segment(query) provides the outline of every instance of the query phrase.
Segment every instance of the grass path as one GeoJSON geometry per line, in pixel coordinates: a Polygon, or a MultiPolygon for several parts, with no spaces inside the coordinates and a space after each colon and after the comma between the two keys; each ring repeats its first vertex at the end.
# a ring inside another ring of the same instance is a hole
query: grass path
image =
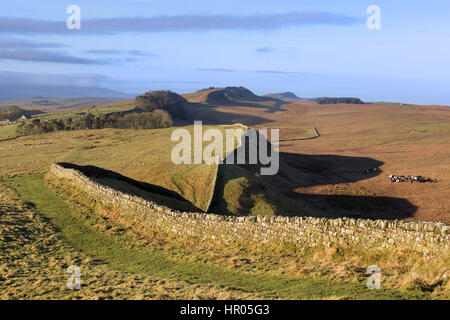
{"type": "Polygon", "coordinates": [[[399,292],[386,290],[369,290],[365,288],[363,283],[359,284],[340,282],[330,282],[319,280],[266,276],[258,274],[249,274],[226,270],[216,267],[197,263],[174,261],[168,258],[163,252],[150,248],[146,250],[138,250],[128,247],[124,243],[115,240],[113,236],[94,231],[87,225],[84,217],[73,213],[70,204],[63,199],[58,197],[47,185],[41,174],[15,176],[6,181],[19,193],[21,198],[30,204],[56,228],[58,235],[72,247],[108,264],[110,268],[132,273],[155,276],[186,281],[198,284],[210,284],[235,288],[257,295],[277,298],[298,299],[324,298],[331,297],[344,297],[354,299],[402,299],[423,298],[425,297],[411,294],[407,295],[399,292]]]}

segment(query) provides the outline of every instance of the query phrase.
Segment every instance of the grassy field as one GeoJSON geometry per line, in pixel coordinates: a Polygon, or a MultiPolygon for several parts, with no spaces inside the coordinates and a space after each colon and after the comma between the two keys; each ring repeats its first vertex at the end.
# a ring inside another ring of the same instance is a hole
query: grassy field
{"type": "MultiPolygon", "coordinates": [[[[417,209],[407,210],[402,214],[403,218],[426,221],[439,221],[450,223],[448,194],[450,187],[450,130],[448,124],[450,120],[450,107],[418,107],[412,108],[401,106],[382,105],[352,106],[341,105],[320,107],[303,117],[303,121],[314,122],[322,136],[314,142],[303,142],[282,146],[281,150],[292,153],[305,153],[311,155],[336,155],[349,157],[348,163],[328,163],[326,173],[341,177],[342,185],[352,185],[353,190],[357,189],[376,197],[388,197],[406,200],[417,209]],[[387,177],[390,173],[405,175],[420,175],[440,180],[437,184],[392,184],[387,177]],[[373,161],[380,163],[381,174],[364,176],[363,171],[370,168],[373,161]]],[[[325,180],[318,185],[316,174],[315,183],[307,182],[297,189],[297,193],[316,194],[327,194],[331,184],[325,180]]],[[[299,113],[310,107],[298,105],[292,108],[299,113]]],[[[401,210],[394,206],[385,210],[394,212],[401,210]]],[[[329,210],[336,210],[331,206],[329,210]]]]}
{"type": "Polygon", "coordinates": [[[11,125],[4,126],[0,126],[0,141],[5,139],[9,139],[17,137],[17,135],[16,131],[17,125],[15,125],[11,124],[11,125]]]}
{"type": "MultiPolygon", "coordinates": [[[[8,262],[2,265],[9,285],[5,288],[5,281],[0,281],[3,297],[37,297],[36,292],[47,298],[55,298],[63,296],[67,298],[134,298],[133,292],[139,297],[155,298],[165,285],[177,284],[181,290],[167,290],[163,298],[179,297],[210,298],[269,298],[314,299],[342,298],[351,299],[396,299],[433,298],[429,294],[416,290],[405,291],[383,290],[366,290],[363,281],[354,281],[352,276],[346,281],[340,280],[337,274],[329,276],[322,269],[322,276],[313,277],[314,270],[310,270],[309,274],[300,272],[303,260],[299,257],[290,260],[297,261],[297,274],[293,272],[287,273],[280,269],[285,261],[271,264],[265,259],[286,259],[287,248],[268,248],[273,254],[273,258],[265,255],[256,260],[257,252],[253,251],[250,261],[245,258],[245,247],[223,248],[211,253],[219,255],[219,262],[211,254],[205,255],[206,244],[198,244],[186,242],[179,243],[156,237],[150,238],[142,238],[126,226],[119,225],[94,213],[88,204],[81,201],[86,197],[72,198],[69,203],[60,197],[68,192],[61,186],[57,187],[56,192],[50,189],[41,175],[21,175],[7,179],[6,183],[20,194],[20,200],[15,200],[16,207],[5,210],[3,204],[9,191],[2,191],[2,219],[8,215],[25,213],[35,219],[28,218],[28,223],[36,220],[45,225],[39,228],[46,230],[47,234],[41,234],[41,230],[32,233],[30,244],[45,254],[54,252],[45,252],[50,244],[33,241],[33,237],[42,237],[54,232],[49,241],[56,247],[70,246],[70,253],[76,257],[65,259],[58,256],[52,256],[53,270],[59,270],[67,265],[67,260],[71,259],[82,268],[87,279],[83,278],[83,288],[78,292],[68,292],[64,287],[63,275],[57,271],[44,285],[25,288],[11,284],[43,280],[33,270],[44,266],[37,264],[31,264],[25,269],[15,265],[15,260],[8,257],[8,262]],[[102,279],[94,278],[100,269],[104,272],[102,279]],[[244,253],[234,257],[227,255],[243,250],[244,253]],[[223,263],[222,259],[235,260],[233,264],[223,263]],[[200,246],[201,252],[191,249],[196,245],[200,246]],[[132,283],[136,283],[137,287],[132,290],[132,283]]],[[[9,250],[19,250],[20,246],[13,242],[9,245],[9,250]]],[[[23,255],[27,248],[23,248],[17,255],[23,255]]],[[[47,276],[53,271],[46,271],[47,276]]]]}
{"type": "Polygon", "coordinates": [[[320,105],[309,102],[298,102],[276,106],[267,101],[268,108],[263,108],[260,102],[254,106],[244,105],[209,106],[205,101],[211,89],[184,96],[189,100],[198,104],[199,114],[212,123],[216,117],[226,121],[242,122],[253,128],[269,128],[280,129],[280,143],[279,147],[281,162],[289,165],[285,171],[292,179],[291,183],[281,180],[271,179],[276,188],[303,205],[308,212],[316,216],[396,219],[450,222],[450,202],[448,197],[450,188],[450,126],[450,108],[441,106],[424,106],[396,103],[377,103],[362,105],[320,105]],[[393,184],[388,178],[388,174],[424,176],[439,180],[437,184],[393,184]],[[313,127],[321,134],[317,139],[301,140],[315,135],[313,127]],[[376,173],[364,174],[367,169],[379,168],[376,173]]]}
{"type": "MultiPolygon", "coordinates": [[[[81,165],[93,165],[118,172],[137,180],[162,186],[180,194],[199,208],[205,210],[213,193],[216,164],[190,164],[176,165],[171,160],[171,149],[178,142],[171,142],[171,135],[174,128],[146,130],[120,130],[112,129],[69,131],[22,137],[13,140],[3,141],[0,145],[2,160],[0,164],[0,176],[24,173],[39,173],[46,172],[52,162],[58,161],[71,162],[81,165]]],[[[225,131],[229,126],[220,126],[220,130],[225,131]]],[[[192,133],[193,127],[185,127],[192,133]]],[[[205,125],[204,130],[213,127],[205,125]]]]}
{"type": "Polygon", "coordinates": [[[320,105],[305,102],[283,105],[282,110],[271,113],[259,108],[245,108],[225,106],[215,108],[217,112],[232,114],[239,121],[238,113],[242,119],[253,119],[252,128],[280,128],[280,140],[304,134],[305,128],[317,128],[321,136],[317,139],[280,142],[281,159],[295,169],[290,175],[298,177],[293,185],[277,185],[281,190],[307,205],[310,212],[317,212],[317,215],[334,217],[339,216],[397,218],[409,220],[436,221],[450,223],[450,202],[449,198],[450,182],[450,107],[404,105],[397,103],[378,103],[363,105],[320,105]],[[400,175],[420,175],[440,180],[435,184],[392,184],[387,177],[390,173],[400,175]],[[364,172],[375,167],[379,168],[378,173],[365,174],[364,172]],[[372,200],[376,200],[381,203],[374,207],[372,200]]]}

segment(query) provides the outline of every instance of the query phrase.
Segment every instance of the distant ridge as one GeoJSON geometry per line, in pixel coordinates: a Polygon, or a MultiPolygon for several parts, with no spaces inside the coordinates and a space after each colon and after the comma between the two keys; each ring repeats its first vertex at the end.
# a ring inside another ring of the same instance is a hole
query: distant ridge
{"type": "Polygon", "coordinates": [[[273,93],[264,95],[262,96],[269,97],[279,99],[287,101],[293,100],[297,100],[301,99],[292,92],[282,92],[280,93],[273,93]]]}
{"type": "Polygon", "coordinates": [[[264,101],[265,99],[256,95],[249,90],[243,87],[225,87],[227,88],[217,89],[212,91],[208,95],[206,102],[212,104],[231,104],[235,101],[264,101]]]}
{"type": "Polygon", "coordinates": [[[2,85],[2,89],[0,92],[0,100],[4,100],[28,98],[39,96],[43,96],[51,98],[78,97],[94,97],[117,98],[121,98],[130,97],[130,95],[117,91],[109,89],[98,87],[56,86],[25,85],[2,85]]]}
{"type": "Polygon", "coordinates": [[[265,97],[269,97],[278,99],[289,102],[315,102],[319,104],[365,104],[361,99],[353,97],[329,97],[307,98],[301,98],[297,96],[291,92],[282,92],[280,93],[274,93],[263,95],[265,97]]]}
{"type": "Polygon", "coordinates": [[[265,97],[268,97],[281,100],[287,102],[316,102],[321,98],[306,98],[298,97],[295,93],[291,92],[287,91],[289,92],[274,93],[262,95],[265,97]]]}
{"type": "Polygon", "coordinates": [[[270,101],[280,103],[284,102],[279,99],[274,98],[266,96],[259,96],[254,94],[253,92],[246,88],[241,86],[236,87],[232,87],[216,88],[212,87],[205,89],[200,90],[194,93],[183,95],[191,102],[205,102],[212,105],[234,105],[238,102],[261,102],[270,101]]]}

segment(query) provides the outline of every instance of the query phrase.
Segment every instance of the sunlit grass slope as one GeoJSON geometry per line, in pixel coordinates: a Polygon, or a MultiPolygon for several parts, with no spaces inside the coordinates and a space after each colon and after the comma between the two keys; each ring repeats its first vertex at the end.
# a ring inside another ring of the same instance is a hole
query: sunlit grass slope
{"type": "MultiPolygon", "coordinates": [[[[174,164],[171,159],[171,150],[178,142],[171,142],[171,134],[176,128],[167,129],[143,130],[120,130],[112,129],[72,131],[58,132],[33,136],[21,137],[15,140],[3,141],[0,147],[1,156],[0,175],[9,175],[19,173],[29,173],[46,172],[52,162],[61,161],[70,162],[81,165],[92,165],[118,172],[133,179],[159,185],[171,190],[175,191],[201,209],[206,210],[214,188],[216,164],[174,164]]],[[[216,127],[223,131],[229,127],[223,126],[216,127]]],[[[193,134],[193,126],[185,128],[193,134]]],[[[212,127],[204,126],[204,131],[212,127]]]]}

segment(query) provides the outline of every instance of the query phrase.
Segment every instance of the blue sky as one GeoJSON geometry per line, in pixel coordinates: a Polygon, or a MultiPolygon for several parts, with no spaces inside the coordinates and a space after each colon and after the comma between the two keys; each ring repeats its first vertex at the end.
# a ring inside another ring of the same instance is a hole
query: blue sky
{"type": "Polygon", "coordinates": [[[368,101],[396,101],[425,104],[450,104],[450,40],[450,1],[386,1],[370,0],[341,1],[317,0],[313,1],[231,0],[114,0],[45,0],[37,2],[16,0],[0,3],[0,84],[18,81],[25,83],[101,86],[129,93],[139,93],[156,89],[168,89],[181,93],[212,86],[242,85],[259,94],[283,91],[292,91],[302,97],[331,96],[357,96],[368,101]],[[65,26],[68,15],[65,10],[71,3],[81,7],[81,30],[67,30],[65,26]],[[369,30],[366,26],[368,5],[377,5],[381,8],[382,30],[369,30]]]}

